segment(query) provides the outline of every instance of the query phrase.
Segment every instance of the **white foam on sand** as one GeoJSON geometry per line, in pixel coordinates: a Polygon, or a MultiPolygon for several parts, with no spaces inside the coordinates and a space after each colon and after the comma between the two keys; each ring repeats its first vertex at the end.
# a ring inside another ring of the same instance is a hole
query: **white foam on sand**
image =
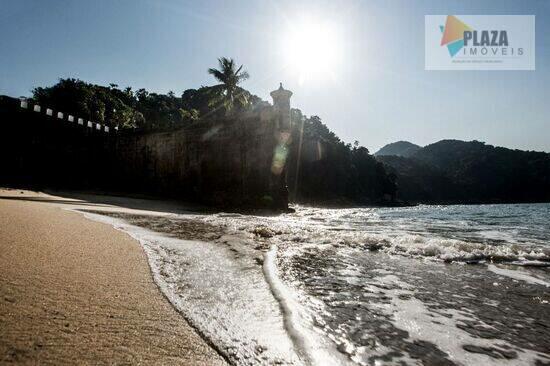
{"type": "Polygon", "coordinates": [[[272,364],[293,364],[298,365],[306,363],[298,354],[294,343],[286,329],[291,328],[284,321],[280,305],[273,297],[271,289],[265,280],[261,267],[249,256],[239,256],[224,245],[198,241],[183,240],[170,237],[139,227],[131,225],[120,219],[89,213],[83,213],[87,218],[112,225],[116,228],[127,233],[140,242],[147,256],[154,280],[167,298],[201,334],[232,362],[241,365],[272,364]]]}
{"type": "Polygon", "coordinates": [[[456,326],[460,321],[472,321],[476,317],[464,309],[460,311],[452,309],[441,309],[439,314],[429,310],[424,303],[413,296],[414,288],[394,275],[390,275],[376,279],[382,284],[390,284],[394,287],[398,285],[399,289],[390,289],[378,288],[391,298],[391,304],[378,304],[378,308],[384,309],[387,314],[391,315],[395,326],[408,332],[411,339],[427,341],[434,344],[441,350],[448,354],[450,360],[466,365],[533,365],[537,359],[541,359],[541,355],[534,351],[526,349],[521,349],[503,340],[474,337],[456,326]],[[465,352],[463,345],[470,345],[497,350],[508,351],[513,350],[518,354],[516,359],[496,359],[480,353],[465,352]]]}
{"type": "Polygon", "coordinates": [[[488,266],[488,270],[498,275],[504,276],[510,278],[526,282],[530,284],[539,285],[550,287],[550,283],[543,280],[535,277],[527,272],[521,269],[508,269],[491,264],[488,266]]]}
{"type": "Polygon", "coordinates": [[[280,279],[276,263],[277,249],[277,245],[272,245],[270,249],[265,255],[264,265],[263,265],[265,276],[274,296],[279,302],[283,311],[285,319],[285,327],[292,338],[299,354],[308,364],[325,366],[352,364],[344,355],[339,353],[333,343],[329,343],[324,337],[314,330],[312,323],[312,319],[306,316],[306,312],[302,310],[300,305],[295,297],[295,293],[288,288],[280,279]]]}

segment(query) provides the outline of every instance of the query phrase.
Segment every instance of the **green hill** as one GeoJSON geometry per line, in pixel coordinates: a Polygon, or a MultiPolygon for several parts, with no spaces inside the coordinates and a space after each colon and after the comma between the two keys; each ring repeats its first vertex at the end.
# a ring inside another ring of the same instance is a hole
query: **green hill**
{"type": "Polygon", "coordinates": [[[422,148],[422,147],[407,141],[399,141],[393,143],[387,144],[374,154],[374,156],[394,156],[409,157],[422,148]]]}
{"type": "Polygon", "coordinates": [[[414,202],[437,203],[489,203],[512,202],[550,202],[550,153],[515,150],[489,145],[478,141],[442,140],[418,150],[408,158],[393,156],[377,156],[378,160],[384,163],[387,169],[397,176],[398,198],[414,202]]]}

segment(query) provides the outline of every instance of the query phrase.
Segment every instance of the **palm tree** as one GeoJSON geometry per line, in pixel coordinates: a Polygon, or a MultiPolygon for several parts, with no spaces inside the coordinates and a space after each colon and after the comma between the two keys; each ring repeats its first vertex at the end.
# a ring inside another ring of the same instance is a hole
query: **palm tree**
{"type": "Polygon", "coordinates": [[[214,103],[221,102],[227,111],[232,110],[236,103],[242,107],[246,106],[248,103],[248,99],[245,92],[237,85],[241,82],[249,78],[249,74],[243,70],[243,65],[237,68],[233,59],[222,57],[218,59],[219,65],[219,69],[211,68],[208,69],[208,73],[214,76],[221,83],[213,87],[213,90],[217,93],[217,98],[214,99],[214,103]]]}

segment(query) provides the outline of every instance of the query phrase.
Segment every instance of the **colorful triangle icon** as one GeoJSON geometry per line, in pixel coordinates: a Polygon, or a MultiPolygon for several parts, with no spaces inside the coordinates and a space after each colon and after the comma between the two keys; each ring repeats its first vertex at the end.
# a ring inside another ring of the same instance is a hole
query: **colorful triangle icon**
{"type": "Polygon", "coordinates": [[[452,15],[447,15],[446,23],[444,27],[443,34],[441,41],[441,46],[458,41],[459,40],[463,40],[463,36],[465,31],[472,31],[473,29],[464,23],[456,17],[452,15]]]}
{"type": "MultiPolygon", "coordinates": [[[[447,44],[447,48],[451,57],[454,57],[464,46],[464,41],[465,40],[461,39],[454,42],[447,44]]],[[[441,33],[444,33],[445,26],[440,26],[441,33]]]]}
{"type": "Polygon", "coordinates": [[[462,39],[455,42],[447,44],[447,46],[449,53],[451,56],[452,57],[456,55],[464,46],[464,39],[463,41],[462,39]]]}

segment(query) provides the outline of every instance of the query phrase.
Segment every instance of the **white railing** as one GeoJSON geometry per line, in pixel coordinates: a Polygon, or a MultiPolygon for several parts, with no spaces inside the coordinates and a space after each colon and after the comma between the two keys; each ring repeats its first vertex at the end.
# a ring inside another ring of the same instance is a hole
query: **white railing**
{"type": "MultiPolygon", "coordinates": [[[[87,121],[86,127],[93,129],[95,124],[95,129],[99,131],[103,131],[109,134],[110,130],[109,126],[103,125],[99,123],[96,123],[92,121],[87,121]]],[[[20,108],[25,109],[29,109],[29,104],[27,100],[21,98],[20,103],[20,108]]],[[[42,108],[39,104],[35,104],[31,107],[34,112],[40,113],[42,112],[42,108]]],[[[52,117],[54,116],[54,110],[50,108],[46,108],[45,112],[47,116],[52,117]]],[[[56,113],[57,119],[65,120],[65,113],[59,111],[56,113]]],[[[70,123],[74,123],[76,118],[72,115],[68,114],[66,121],[70,123]]],[[[77,118],[77,124],[84,126],[84,118],[77,118]]],[[[118,132],[118,128],[117,126],[113,128],[118,132]]]]}

